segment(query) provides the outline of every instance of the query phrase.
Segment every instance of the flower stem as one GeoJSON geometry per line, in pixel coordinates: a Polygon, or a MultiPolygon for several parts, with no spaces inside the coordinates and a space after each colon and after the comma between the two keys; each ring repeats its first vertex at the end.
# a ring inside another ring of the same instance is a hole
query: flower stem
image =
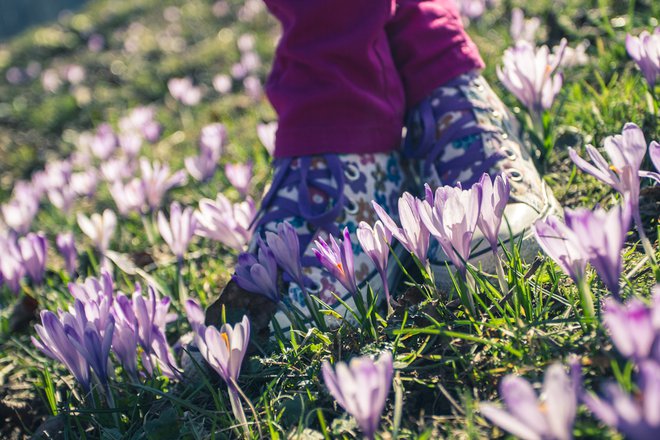
{"type": "Polygon", "coordinates": [[[581,303],[584,315],[588,320],[591,323],[595,317],[595,313],[593,301],[593,295],[586,277],[582,277],[577,284],[578,289],[581,303]]]}
{"type": "Polygon", "coordinates": [[[503,296],[507,295],[509,291],[509,288],[504,269],[501,259],[496,247],[492,249],[495,259],[496,271],[498,276],[499,286],[503,296]]]}
{"type": "Polygon", "coordinates": [[[235,417],[241,425],[244,431],[245,438],[250,438],[250,432],[247,421],[240,399],[240,395],[236,389],[234,384],[228,384],[228,392],[233,413],[235,417]]]}

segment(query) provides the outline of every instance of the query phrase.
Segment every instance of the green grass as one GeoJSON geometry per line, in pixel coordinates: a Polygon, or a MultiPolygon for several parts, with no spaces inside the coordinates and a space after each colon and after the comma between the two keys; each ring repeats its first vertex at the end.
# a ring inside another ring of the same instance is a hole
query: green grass
{"type": "MultiPolygon", "coordinates": [[[[395,354],[395,381],[380,428],[384,438],[448,438],[480,438],[504,435],[478,414],[478,401],[497,399],[497,385],[505,374],[516,373],[538,383],[546,366],[576,353],[582,359],[586,387],[595,388],[607,377],[630,383],[631,366],[618,356],[603,328],[583,320],[576,288],[554,263],[540,256],[535,261],[522,261],[513,247],[504,265],[511,294],[502,293],[495,278],[475,272],[476,290],[462,285],[460,298],[473,297],[476,311],[470,314],[456,295],[446,298],[423,276],[410,277],[402,288],[424,300],[386,319],[381,311],[364,306],[357,325],[346,322],[335,331],[294,331],[294,337],[265,344],[245,362],[239,385],[255,407],[256,415],[245,405],[252,435],[281,438],[304,433],[323,438],[360,438],[355,422],[336,405],[321,382],[320,367],[323,360],[339,361],[388,349],[395,354]]],[[[153,104],[165,131],[158,145],[142,147],[148,157],[168,160],[174,169],[182,168],[184,156],[194,153],[200,128],[209,122],[221,121],[228,130],[229,144],[220,164],[251,159],[255,164],[253,195],[257,200],[270,175],[269,158],[256,136],[256,123],[276,119],[265,99],[253,103],[236,83],[232,93],[219,97],[210,86],[215,73],[227,73],[240,56],[235,40],[244,33],[254,34],[262,65],[257,74],[265,80],[279,27],[263,10],[249,21],[236,20],[243,1],[229,0],[230,12],[220,19],[213,16],[209,0],[96,0],[81,11],[56,23],[29,31],[0,46],[0,72],[38,60],[44,69],[74,63],[84,66],[88,77],[72,94],[66,85],[55,93],[45,93],[38,80],[14,87],[0,79],[0,200],[7,200],[14,182],[71,153],[78,134],[106,121],[115,124],[126,110],[140,104],[153,104]],[[167,93],[167,79],[188,74],[208,89],[203,103],[191,110],[179,107],[167,93]],[[105,51],[95,54],[86,50],[85,35],[101,32],[107,40],[105,51]],[[129,29],[140,37],[137,52],[128,55],[122,48],[129,29]],[[176,5],[182,14],[179,23],[169,25],[162,16],[166,5],[176,5]],[[166,49],[168,37],[186,44],[181,53],[166,49]]],[[[642,76],[624,51],[625,34],[656,26],[660,10],[659,2],[551,1],[526,2],[505,1],[469,28],[487,63],[485,75],[515,112],[518,104],[496,79],[495,68],[509,43],[508,22],[512,5],[524,5],[527,14],[540,16],[548,45],[567,37],[571,46],[588,38],[590,63],[565,70],[565,85],[549,116],[554,141],[543,176],[565,207],[611,205],[617,200],[612,190],[573,168],[566,149],[600,144],[605,136],[618,133],[629,120],[643,127],[647,140],[660,139],[657,114],[642,76]]],[[[65,438],[147,438],[221,439],[240,436],[222,381],[202,364],[193,361],[187,379],[177,383],[160,378],[131,385],[119,368],[111,386],[116,406],[110,409],[99,395],[84,400],[65,369],[41,355],[31,344],[32,324],[10,331],[14,305],[22,300],[3,289],[0,294],[0,390],[8,420],[0,436],[28,436],[47,416],[65,438]]],[[[112,246],[143,269],[133,276],[115,269],[116,284],[123,292],[131,292],[135,284],[152,280],[174,298],[173,308],[181,318],[167,326],[171,343],[190,330],[176,296],[176,267],[164,242],[148,243],[139,216],[123,220],[112,246]]],[[[184,266],[183,277],[189,294],[208,306],[219,294],[231,274],[236,255],[211,242],[197,239],[184,266]]],[[[25,288],[42,309],[66,308],[70,300],[60,258],[51,250],[46,286],[25,288]]],[[[654,281],[648,264],[638,265],[644,253],[631,232],[624,254],[626,286],[622,296],[647,295],[654,281]]],[[[170,198],[190,205],[221,190],[233,200],[240,199],[221,172],[206,184],[191,183],[170,193],[170,198]]],[[[76,229],[78,243],[86,250],[90,246],[75,225],[75,220],[46,205],[35,220],[33,229],[43,230],[51,240],[62,229],[76,229]]],[[[617,437],[582,409],[576,423],[575,437],[617,437]]],[[[658,189],[648,189],[641,203],[651,240],[657,240],[658,189]]],[[[94,200],[78,200],[75,209],[88,213],[115,207],[104,186],[94,200]]],[[[92,251],[81,257],[81,274],[99,274],[92,251]]],[[[609,295],[594,273],[587,273],[597,300],[609,295]]]]}

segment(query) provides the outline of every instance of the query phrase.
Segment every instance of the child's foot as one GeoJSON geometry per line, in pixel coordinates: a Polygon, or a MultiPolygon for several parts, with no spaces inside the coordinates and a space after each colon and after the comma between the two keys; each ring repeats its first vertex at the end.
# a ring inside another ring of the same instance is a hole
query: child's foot
{"type": "MultiPolygon", "coordinates": [[[[343,317],[347,309],[334,297],[333,292],[353,308],[353,300],[344,287],[321,267],[313,251],[315,239],[322,237],[327,240],[329,234],[340,240],[343,228],[348,227],[355,257],[354,265],[358,286],[364,295],[368,282],[375,292],[382,292],[382,283],[372,263],[360,247],[355,232],[361,220],[373,225],[377,218],[370,201],[375,200],[391,213],[401,193],[403,175],[399,153],[337,155],[333,154],[275,160],[273,182],[263,201],[250,251],[255,256],[258,251],[258,237],[263,238],[266,231],[276,232],[279,224],[286,221],[294,227],[298,236],[307,292],[329,305],[343,317]]],[[[275,315],[279,325],[286,331],[291,325],[281,306],[293,306],[303,312],[308,321],[310,317],[300,286],[283,276],[278,290],[283,299],[275,315]]],[[[265,316],[275,311],[275,307],[264,308],[262,297],[254,300],[243,300],[239,306],[249,315],[263,323],[265,316]]],[[[246,298],[256,296],[232,282],[228,285],[215,306],[216,310],[222,304],[227,304],[228,308],[234,308],[234,299],[242,295],[246,298]]],[[[395,272],[391,270],[390,285],[394,282],[395,272]]]]}
{"type": "MultiPolygon", "coordinates": [[[[511,186],[511,197],[504,214],[509,226],[503,221],[500,233],[500,241],[508,243],[512,235],[516,239],[523,237],[521,252],[523,257],[532,258],[538,251],[538,247],[531,233],[531,226],[537,219],[561,212],[561,208],[551,191],[543,181],[533,163],[529,153],[520,140],[517,123],[480,74],[471,71],[438,88],[410,111],[404,151],[407,156],[418,159],[423,182],[428,182],[432,188],[442,185],[455,185],[460,182],[464,188],[468,188],[479,180],[483,173],[506,175],[511,186]]],[[[446,275],[446,263],[452,266],[451,260],[446,256],[436,241],[429,250],[429,259],[437,275],[436,280],[442,289],[451,286],[451,280],[446,275]]],[[[488,271],[494,271],[494,257],[486,240],[482,240],[480,245],[471,254],[470,262],[488,271]]],[[[474,235],[475,244],[483,237],[479,230],[474,235]]]]}

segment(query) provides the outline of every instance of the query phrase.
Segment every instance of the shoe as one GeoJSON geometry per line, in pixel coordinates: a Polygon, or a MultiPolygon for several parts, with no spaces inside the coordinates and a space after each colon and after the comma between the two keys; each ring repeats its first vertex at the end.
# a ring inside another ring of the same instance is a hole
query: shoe
{"type": "MultiPolygon", "coordinates": [[[[404,144],[404,155],[417,161],[422,182],[428,182],[432,189],[442,185],[453,186],[460,182],[463,188],[468,188],[479,180],[485,171],[492,176],[501,174],[507,177],[511,187],[511,194],[499,235],[500,240],[508,247],[511,240],[515,242],[522,240],[520,251],[522,258],[528,261],[535,257],[540,249],[533,236],[531,226],[538,220],[551,215],[561,215],[562,209],[551,191],[542,179],[521,139],[517,122],[481,75],[475,71],[460,76],[435,90],[425,99],[409,111],[404,144]]],[[[447,264],[453,273],[453,264],[434,239],[428,255],[439,288],[444,291],[450,291],[453,285],[447,270],[447,264]]],[[[495,258],[481,231],[477,230],[472,241],[478,244],[471,254],[469,262],[487,272],[493,273],[495,269],[495,258]]]]}
{"type": "MultiPolygon", "coordinates": [[[[348,228],[354,253],[354,266],[359,290],[366,299],[366,284],[370,285],[375,293],[380,293],[378,300],[383,301],[381,278],[366,254],[362,251],[356,236],[357,227],[362,220],[372,225],[378,218],[372,207],[373,199],[393,216],[401,192],[405,176],[399,152],[371,154],[333,154],[274,159],[274,179],[263,200],[255,227],[255,234],[247,251],[254,256],[258,255],[260,241],[265,239],[266,231],[277,232],[278,225],[286,221],[295,228],[300,245],[300,251],[307,292],[331,306],[339,315],[349,318],[346,308],[336,299],[335,294],[354,309],[355,305],[351,294],[326,271],[322,269],[314,253],[314,241],[320,237],[327,241],[330,235],[339,239],[344,228],[348,228]]],[[[207,312],[207,322],[219,320],[219,306],[224,304],[261,323],[262,328],[268,317],[273,315],[279,327],[286,333],[292,325],[282,306],[289,309],[294,307],[304,314],[305,320],[310,323],[311,317],[301,288],[282,272],[279,291],[281,303],[274,307],[274,302],[263,297],[251,299],[256,294],[238,286],[234,280],[227,286],[211,313],[207,312]]],[[[388,284],[395,285],[400,275],[394,260],[388,267],[388,284]]],[[[328,314],[327,319],[329,326],[337,326],[340,322],[328,314]]]]}

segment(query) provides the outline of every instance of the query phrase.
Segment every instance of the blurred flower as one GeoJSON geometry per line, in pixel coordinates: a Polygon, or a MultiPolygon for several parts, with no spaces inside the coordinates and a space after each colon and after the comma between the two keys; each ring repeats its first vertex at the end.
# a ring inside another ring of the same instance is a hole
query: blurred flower
{"type": "Polygon", "coordinates": [[[492,182],[489,175],[485,173],[479,181],[482,191],[482,195],[481,208],[477,222],[477,225],[490,245],[493,252],[497,252],[498,242],[498,236],[504,211],[509,199],[510,193],[510,186],[506,177],[498,174],[492,182]]]}
{"type": "Polygon", "coordinates": [[[589,256],[581,244],[581,240],[576,236],[574,232],[563,223],[555,216],[549,216],[545,219],[541,220],[537,220],[533,226],[533,230],[537,241],[545,253],[555,261],[567,275],[571,277],[575,283],[579,285],[583,279],[587,263],[589,256]]]}
{"type": "Polygon", "coordinates": [[[200,305],[195,299],[189,299],[184,303],[184,307],[186,314],[187,319],[191,326],[193,332],[197,333],[199,329],[204,329],[205,321],[205,315],[204,311],[200,305]]]}
{"type": "Polygon", "coordinates": [[[240,52],[247,52],[251,51],[255,49],[256,40],[253,34],[248,33],[246,34],[241,34],[237,40],[237,46],[240,52]]]}
{"type": "Polygon", "coordinates": [[[281,300],[278,287],[278,280],[277,263],[272,250],[268,248],[262,240],[258,238],[258,247],[257,254],[258,258],[251,253],[244,253],[240,255],[235,269],[235,274],[231,277],[240,287],[250,292],[262,295],[277,303],[281,300]]]}
{"type": "Polygon", "coordinates": [[[454,187],[446,186],[437,188],[435,194],[432,207],[428,201],[419,201],[419,216],[422,221],[439,242],[443,250],[462,275],[466,275],[466,264],[470,256],[472,238],[477,226],[481,208],[482,192],[481,184],[477,183],[470,190],[463,190],[460,186],[454,187]]]}
{"type": "Polygon", "coordinates": [[[119,145],[121,149],[126,155],[127,157],[132,158],[136,157],[139,153],[142,146],[142,136],[139,132],[135,131],[129,131],[123,132],[119,135],[119,145]]]}
{"type": "Polygon", "coordinates": [[[294,227],[288,222],[285,221],[277,225],[276,232],[269,231],[265,232],[265,236],[266,242],[274,257],[277,263],[291,279],[304,289],[305,286],[301,260],[301,252],[298,235],[294,227]]]}
{"type": "Polygon", "coordinates": [[[74,299],[80,301],[84,308],[86,319],[95,325],[98,331],[103,334],[108,325],[108,321],[109,317],[112,313],[112,308],[114,301],[114,283],[112,277],[108,271],[103,270],[100,279],[95,277],[88,277],[83,282],[69,283],[68,288],[70,293],[74,299]]]}
{"type": "Polygon", "coordinates": [[[524,379],[513,375],[507,375],[500,384],[500,394],[506,406],[506,410],[489,403],[481,402],[480,407],[481,413],[493,423],[517,437],[528,440],[539,439],[547,439],[568,440],[572,438],[572,433],[577,407],[577,390],[580,377],[575,368],[569,378],[561,364],[553,364],[546,371],[540,400],[530,383],[524,379]]]}
{"type": "Polygon", "coordinates": [[[173,98],[188,106],[196,106],[201,100],[202,96],[202,92],[200,88],[194,86],[191,77],[186,77],[184,78],[173,78],[168,81],[168,89],[173,98]]]}
{"type": "Polygon", "coordinates": [[[242,424],[246,423],[245,417],[237,390],[237,381],[243,360],[247,352],[250,339],[250,324],[247,316],[243,316],[241,322],[236,323],[233,327],[229,324],[224,324],[219,330],[212,326],[201,328],[195,335],[195,341],[203,357],[228,385],[230,399],[234,415],[242,424]]]}
{"type": "Polygon", "coordinates": [[[74,239],[74,236],[72,232],[67,232],[63,233],[59,233],[56,238],[56,245],[58,250],[63,257],[67,273],[71,276],[75,275],[77,267],[77,251],[74,239]]]}
{"type": "Polygon", "coordinates": [[[430,232],[420,218],[419,210],[419,206],[415,198],[410,193],[406,192],[399,198],[398,205],[398,212],[402,227],[400,229],[397,225],[382,207],[374,201],[371,202],[378,216],[385,226],[392,234],[407,250],[418,258],[422,262],[426,261],[430,239],[430,232]]]}
{"type": "Polygon", "coordinates": [[[41,80],[42,86],[47,92],[54,93],[62,85],[62,81],[59,75],[55,69],[50,68],[43,71],[41,80]]]}
{"type": "Polygon", "coordinates": [[[75,85],[79,84],[85,80],[86,76],[86,72],[83,66],[75,64],[69,64],[64,67],[64,75],[69,83],[75,85]]]}
{"type": "Polygon", "coordinates": [[[533,17],[526,20],[522,9],[515,7],[512,11],[511,15],[510,34],[513,41],[526,41],[533,44],[536,39],[536,34],[538,31],[542,21],[537,17],[533,17]]]}
{"type": "Polygon", "coordinates": [[[554,57],[560,57],[563,49],[563,55],[561,58],[560,66],[566,68],[586,65],[589,61],[589,57],[586,53],[586,51],[590,45],[590,41],[585,39],[578,44],[575,48],[568,46],[562,48],[562,44],[553,46],[552,51],[554,57]]]}
{"type": "Polygon", "coordinates": [[[582,400],[590,411],[605,424],[617,429],[628,438],[635,440],[642,440],[660,438],[660,416],[658,410],[658,402],[660,402],[660,365],[655,362],[647,361],[640,364],[637,382],[638,391],[631,395],[622,389],[619,384],[610,382],[604,386],[604,397],[599,397],[590,392],[583,393],[582,400]]]}
{"type": "Polygon", "coordinates": [[[315,240],[315,247],[313,250],[320,264],[335,278],[345,287],[350,294],[358,294],[358,290],[354,267],[354,255],[349,231],[346,226],[343,231],[343,239],[338,242],[331,234],[329,237],[330,244],[321,237],[315,240]]]}
{"type": "Polygon", "coordinates": [[[257,124],[257,135],[261,143],[271,156],[274,154],[275,146],[275,134],[277,130],[278,125],[279,124],[275,121],[268,123],[261,123],[257,124]]]}
{"type": "Polygon", "coordinates": [[[77,196],[69,182],[59,187],[49,189],[47,193],[48,194],[48,198],[52,205],[59,209],[66,214],[70,213],[77,196]]]}
{"type": "Polygon", "coordinates": [[[25,274],[25,269],[23,264],[22,264],[20,252],[14,236],[10,235],[4,237],[0,236],[0,251],[2,254],[2,258],[0,258],[0,271],[2,275],[0,278],[15,295],[20,291],[20,282],[25,274]]]}
{"type": "Polygon", "coordinates": [[[219,74],[213,77],[212,83],[215,90],[220,94],[225,94],[231,91],[232,85],[232,79],[229,75],[223,74],[219,74]]]}
{"type": "Polygon", "coordinates": [[[383,352],[375,362],[370,358],[365,356],[351,359],[349,364],[342,362],[337,363],[334,372],[329,362],[324,361],[322,367],[322,373],[324,381],[330,393],[336,400],[339,405],[355,418],[365,437],[372,440],[378,428],[381,416],[392,384],[393,368],[393,360],[390,352],[383,352]]]}
{"type": "Polygon", "coordinates": [[[5,77],[8,83],[12,85],[17,85],[24,81],[24,74],[20,68],[14,66],[9,68],[6,72],[5,77]]]}
{"type": "Polygon", "coordinates": [[[227,138],[227,133],[223,124],[217,123],[213,123],[202,128],[199,143],[200,149],[212,151],[215,156],[220,157],[223,151],[227,138]]]}
{"type": "Polygon", "coordinates": [[[161,127],[155,119],[155,111],[153,107],[149,106],[139,106],[132,109],[127,116],[122,117],[119,122],[119,127],[122,134],[133,134],[131,135],[141,134],[148,142],[153,143],[157,141],[160,136],[161,127]]]}
{"type": "Polygon", "coordinates": [[[648,359],[655,358],[660,361],[659,353],[652,353],[656,337],[660,332],[660,322],[656,322],[660,312],[660,290],[656,286],[653,302],[653,308],[648,307],[640,300],[636,298],[629,300],[625,305],[611,297],[605,299],[603,310],[603,324],[608,330],[612,341],[620,353],[625,357],[639,362],[648,359]]]}
{"type": "Polygon", "coordinates": [[[251,75],[246,77],[243,81],[243,85],[245,89],[247,95],[254,101],[259,101],[263,94],[263,90],[260,79],[253,75],[251,75]]]}
{"type": "Polygon", "coordinates": [[[95,169],[88,169],[88,170],[71,174],[70,186],[72,191],[79,196],[83,196],[92,197],[96,190],[98,182],[98,177],[95,169]]]}
{"type": "Polygon", "coordinates": [[[252,178],[252,170],[253,168],[251,160],[246,163],[226,164],[225,167],[225,174],[231,185],[238,190],[239,193],[244,197],[248,195],[252,178]]]}
{"type": "Polygon", "coordinates": [[[88,49],[92,52],[97,53],[102,51],[105,45],[105,38],[101,34],[95,33],[90,35],[87,41],[87,45],[88,49]]]}
{"type": "Polygon", "coordinates": [[[18,240],[18,248],[22,264],[28,275],[35,284],[41,284],[45,274],[45,269],[47,254],[47,244],[45,236],[41,233],[30,233],[18,240]]]}
{"type": "Polygon", "coordinates": [[[145,203],[145,193],[143,181],[139,178],[135,178],[126,184],[121,183],[121,181],[115,181],[109,186],[110,193],[115,203],[120,214],[125,216],[132,212],[141,212],[142,208],[145,203]]]}
{"type": "Polygon", "coordinates": [[[18,234],[24,234],[28,232],[33,220],[39,209],[39,203],[37,199],[33,197],[24,197],[18,198],[14,197],[8,202],[1,206],[4,221],[6,225],[18,234]]]}
{"type": "Polygon", "coordinates": [[[80,228],[84,234],[88,236],[94,245],[101,254],[103,254],[108,250],[111,239],[115,232],[116,224],[116,216],[112,210],[105,209],[102,214],[94,213],[89,218],[81,213],[77,213],[77,221],[80,228]]]}
{"type": "Polygon", "coordinates": [[[589,262],[594,268],[602,281],[611,293],[618,297],[619,293],[619,280],[622,270],[622,249],[630,226],[631,214],[631,207],[629,202],[624,202],[622,206],[617,206],[607,211],[603,209],[587,210],[588,209],[565,210],[566,225],[573,233],[586,252],[589,262]]]}
{"type": "Polygon", "coordinates": [[[563,39],[560,45],[560,50],[557,56],[551,56],[547,46],[536,48],[528,42],[524,41],[517,42],[514,47],[507,49],[504,53],[503,66],[497,68],[497,75],[500,80],[537,119],[543,110],[548,110],[562,87],[563,79],[562,75],[556,72],[562,60],[564,48],[567,40],[563,39]]]}
{"type": "Polygon", "coordinates": [[[123,158],[112,158],[101,163],[100,168],[102,176],[107,182],[111,183],[132,177],[135,171],[135,166],[134,162],[122,157],[123,158]]]}
{"type": "Polygon", "coordinates": [[[119,293],[114,303],[113,314],[115,318],[115,328],[112,343],[112,350],[128,375],[134,380],[138,379],[137,368],[137,359],[138,339],[137,330],[138,324],[130,301],[124,294],[119,293]]]}
{"type": "MultiPolygon", "coordinates": [[[[65,328],[60,319],[52,312],[45,310],[40,313],[41,319],[41,324],[35,325],[35,330],[38,336],[38,340],[34,335],[31,338],[33,345],[47,356],[64,364],[82,386],[85,391],[89,391],[90,387],[90,376],[89,365],[85,358],[76,349],[65,332],[65,328]]],[[[75,319],[69,313],[60,312],[62,318],[68,315],[71,319],[75,319]]]]}
{"type": "Polygon", "coordinates": [[[374,264],[381,278],[387,301],[388,307],[390,307],[391,301],[387,273],[388,260],[392,236],[392,232],[383,225],[382,221],[377,220],[373,227],[364,221],[360,221],[356,234],[362,249],[374,264]]]}
{"type": "Polygon", "coordinates": [[[156,209],[160,207],[163,198],[165,194],[170,188],[183,185],[186,181],[185,171],[181,170],[171,175],[169,166],[156,161],[151,163],[143,156],[140,160],[140,166],[147,205],[152,209],[156,209]]]}
{"type": "Polygon", "coordinates": [[[238,251],[242,251],[250,240],[253,232],[251,226],[252,221],[256,214],[255,203],[249,198],[241,203],[232,204],[222,193],[218,193],[216,200],[206,199],[199,200],[199,211],[195,212],[198,222],[198,227],[196,233],[201,236],[220,242],[229,247],[238,251]]]}
{"type": "Polygon", "coordinates": [[[643,31],[637,38],[627,33],[626,40],[626,49],[631,58],[635,61],[645,78],[651,89],[653,89],[658,75],[660,75],[660,27],[656,27],[651,35],[648,31],[643,31]]]}
{"type": "Polygon", "coordinates": [[[181,260],[187,249],[196,229],[197,220],[195,219],[192,207],[187,207],[182,210],[179,202],[172,202],[170,209],[170,217],[169,222],[162,210],[158,212],[158,227],[161,235],[177,259],[181,260]]]}
{"type": "Polygon", "coordinates": [[[118,139],[112,128],[109,124],[105,123],[98,127],[90,146],[93,154],[103,161],[109,158],[115,150],[118,145],[118,139]]]}

